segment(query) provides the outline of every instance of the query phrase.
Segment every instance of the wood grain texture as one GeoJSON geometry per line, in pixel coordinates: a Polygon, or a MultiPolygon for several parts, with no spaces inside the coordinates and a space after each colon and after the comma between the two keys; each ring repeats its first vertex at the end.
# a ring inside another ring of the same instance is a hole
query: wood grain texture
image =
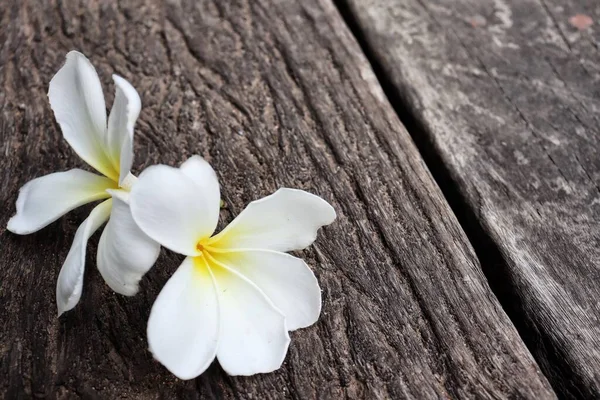
{"type": "Polygon", "coordinates": [[[217,398],[221,399],[452,398],[553,398],[551,389],[488,286],[471,246],[431,177],[410,138],[383,93],[365,57],[330,0],[289,1],[148,1],[98,2],[8,1],[0,5],[0,98],[1,110],[0,277],[0,390],[6,398],[217,398]],[[62,139],[45,96],[48,83],[70,49],[82,50],[99,70],[109,105],[113,99],[110,73],[117,73],[129,79],[142,96],[143,108],[136,128],[134,173],[157,162],[177,165],[195,152],[206,157],[218,172],[226,205],[220,225],[236,216],[249,201],[269,194],[281,186],[304,188],[329,200],[338,212],[338,221],[321,231],[316,244],[301,254],[315,270],[324,292],[323,316],[315,326],[293,333],[290,351],[282,368],[275,373],[250,377],[226,377],[216,362],[196,381],[179,381],[153,360],[147,349],[145,330],[151,303],[182,258],[165,251],[141,283],[141,293],[132,299],[112,294],[95,269],[96,238],[89,247],[83,297],[77,308],[57,320],[54,292],[57,275],[78,225],[90,208],[79,209],[34,235],[20,237],[5,231],[19,187],[34,177],[83,165],[62,139]]]}
{"type": "Polygon", "coordinates": [[[446,0],[431,2],[416,0],[348,0],[347,14],[354,22],[370,57],[389,81],[389,91],[415,128],[415,140],[431,154],[428,160],[439,166],[441,180],[451,179],[449,192],[457,192],[457,208],[468,207],[464,221],[474,241],[491,284],[554,387],[565,397],[599,398],[600,392],[600,160],[599,150],[600,71],[599,34],[600,9],[595,1],[551,0],[446,0]]]}

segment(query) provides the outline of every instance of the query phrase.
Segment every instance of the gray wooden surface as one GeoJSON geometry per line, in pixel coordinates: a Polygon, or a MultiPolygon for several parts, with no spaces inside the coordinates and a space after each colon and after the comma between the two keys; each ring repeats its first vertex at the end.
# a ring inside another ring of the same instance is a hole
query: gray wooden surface
{"type": "Polygon", "coordinates": [[[555,395],[487,284],[473,250],[406,131],[385,96],[366,58],[334,5],[328,0],[160,2],[148,0],[94,3],[9,1],[0,4],[0,153],[0,255],[0,392],[4,398],[242,398],[487,398],[551,398],[555,395]],[[229,221],[250,201],[286,186],[305,189],[329,199],[339,213],[337,222],[322,231],[316,244],[302,254],[319,277],[324,293],[323,315],[315,326],[293,333],[290,351],[281,371],[247,378],[226,376],[216,363],[196,381],[179,381],[150,357],[145,336],[146,322],[153,299],[182,258],[165,252],[141,284],[141,294],[130,299],[110,292],[95,268],[95,238],[89,248],[83,296],[77,308],[57,320],[54,296],[57,275],[77,228],[90,208],[79,209],[34,235],[20,237],[5,231],[6,220],[12,215],[18,188],[29,180],[46,173],[84,166],[62,139],[45,96],[49,81],[71,49],[83,51],[98,69],[109,105],[113,96],[110,74],[115,72],[129,79],[142,96],[143,108],[136,128],[134,173],[155,162],[176,165],[195,152],[205,156],[218,172],[226,205],[221,222],[229,221]]]}
{"type": "Polygon", "coordinates": [[[555,389],[564,397],[600,398],[600,159],[599,148],[600,73],[599,34],[600,8],[595,0],[445,0],[430,2],[415,0],[343,0],[341,7],[386,86],[386,90],[411,132],[473,242],[490,284],[555,389]]]}

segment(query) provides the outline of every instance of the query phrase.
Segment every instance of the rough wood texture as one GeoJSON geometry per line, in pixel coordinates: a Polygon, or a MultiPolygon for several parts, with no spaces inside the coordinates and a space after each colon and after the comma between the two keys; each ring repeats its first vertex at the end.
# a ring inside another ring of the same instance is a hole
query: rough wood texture
{"type": "Polygon", "coordinates": [[[0,5],[0,89],[1,118],[0,275],[0,389],[6,398],[160,398],[383,398],[552,398],[554,394],[488,286],[470,245],[386,98],[353,37],[330,0],[290,1],[183,2],[137,1],[81,5],[74,2],[14,1],[0,5]],[[111,72],[126,76],[141,93],[144,105],[136,131],[136,172],[157,161],[175,165],[197,152],[210,159],[222,180],[222,193],[228,206],[221,216],[227,222],[249,202],[282,186],[300,187],[332,201],[340,216],[334,225],[323,230],[316,244],[302,254],[315,269],[324,291],[323,315],[317,325],[294,333],[291,348],[283,368],[275,373],[244,378],[226,376],[215,362],[200,379],[179,382],[150,357],[144,332],[152,300],[182,259],[166,252],[143,281],[141,294],[131,299],[112,294],[95,269],[95,245],[90,246],[83,297],[76,309],[57,320],[54,295],[57,272],[68,251],[74,232],[89,210],[78,210],[34,235],[19,237],[4,231],[20,186],[38,175],[83,165],[61,138],[45,96],[49,81],[70,49],[81,49],[98,68],[110,105],[112,101],[111,72]]]}
{"type": "Polygon", "coordinates": [[[493,287],[551,382],[564,396],[598,398],[600,394],[600,203],[599,109],[600,57],[598,52],[599,30],[592,22],[600,21],[600,9],[595,1],[550,0],[446,0],[431,2],[416,0],[350,0],[346,15],[356,20],[358,37],[363,37],[365,48],[391,85],[389,93],[398,100],[397,108],[407,110],[405,117],[415,129],[415,138],[430,155],[427,160],[439,166],[440,180],[452,179],[447,193],[458,192],[457,209],[466,206],[465,220],[493,287]]]}

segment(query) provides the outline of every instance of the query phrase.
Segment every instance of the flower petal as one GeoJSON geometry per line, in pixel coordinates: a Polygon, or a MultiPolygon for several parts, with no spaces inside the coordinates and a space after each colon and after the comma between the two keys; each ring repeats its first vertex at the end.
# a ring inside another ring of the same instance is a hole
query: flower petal
{"type": "Polygon", "coordinates": [[[82,292],[87,243],[92,234],[108,219],[111,210],[112,200],[110,199],[103,202],[94,208],[86,220],[81,224],[76,233],[73,243],[59,274],[57,283],[56,298],[59,316],[64,312],[70,310],[75,307],[79,300],[82,292]]]}
{"type": "Polygon", "coordinates": [[[153,306],[149,318],[147,331],[149,347],[155,358],[180,379],[193,379],[202,373],[211,363],[215,357],[218,345],[219,327],[219,309],[217,295],[213,277],[204,264],[188,256],[162,289],[153,306]]]}
{"type": "Polygon", "coordinates": [[[332,206],[320,197],[301,190],[282,188],[271,195],[251,203],[221,232],[210,240],[210,246],[222,248],[253,248],[274,250],[283,252],[303,249],[313,243],[320,227],[332,223],[337,216],[332,206]]]}
{"type": "Polygon", "coordinates": [[[219,337],[219,344],[217,352],[217,358],[223,369],[230,375],[250,375],[271,372],[281,367],[287,352],[290,341],[284,316],[272,303],[258,287],[235,271],[227,268],[214,259],[209,258],[209,264],[216,281],[219,299],[221,331],[219,337]]]}
{"type": "Polygon", "coordinates": [[[106,132],[106,109],[100,81],[94,68],[88,59],[82,54],[76,51],[72,51],[67,54],[65,64],[51,80],[48,95],[51,106],[64,137],[79,156],[91,166],[106,176],[116,181],[118,179],[118,175],[104,149],[104,139],[106,132]]]}
{"type": "Polygon", "coordinates": [[[219,219],[220,205],[221,200],[220,195],[220,189],[217,175],[208,162],[198,155],[194,155],[187,160],[180,166],[180,170],[186,174],[190,178],[194,180],[207,200],[208,204],[208,210],[209,214],[206,216],[207,224],[213,226],[212,231],[215,231],[219,219]]]}
{"type": "Polygon", "coordinates": [[[122,190],[108,190],[113,197],[112,209],[110,219],[101,236],[98,247],[97,260],[98,269],[106,282],[115,292],[129,296],[135,295],[138,291],[138,284],[142,277],[154,264],[160,252],[160,245],[143,233],[133,220],[128,202],[128,193],[122,190]]]}
{"type": "Polygon", "coordinates": [[[203,193],[200,186],[179,169],[161,165],[148,167],[141,175],[131,190],[130,205],[133,217],[138,226],[149,236],[164,246],[178,253],[193,256],[201,254],[196,247],[199,240],[210,237],[214,229],[211,219],[212,211],[209,203],[210,193],[203,193]]]}
{"type": "Polygon", "coordinates": [[[304,261],[285,253],[267,250],[232,250],[227,252],[212,253],[213,257],[221,263],[238,272],[257,286],[285,316],[288,330],[293,330],[309,326],[317,321],[321,310],[321,292],[316,277],[304,261]]]}
{"type": "Polygon", "coordinates": [[[84,204],[109,197],[105,189],[115,187],[115,183],[109,179],[80,169],[75,169],[64,172],[54,173],[31,180],[21,188],[16,204],[16,213],[8,222],[8,230],[17,234],[28,234],[36,231],[55,221],[66,213],[84,204]]]}
{"type": "Polygon", "coordinates": [[[133,144],[134,126],[141,110],[141,100],[138,93],[132,85],[125,79],[117,75],[113,75],[116,89],[115,99],[109,116],[106,147],[109,155],[116,170],[120,172],[119,179],[119,184],[121,184],[130,171],[132,166],[133,156],[133,144]]]}

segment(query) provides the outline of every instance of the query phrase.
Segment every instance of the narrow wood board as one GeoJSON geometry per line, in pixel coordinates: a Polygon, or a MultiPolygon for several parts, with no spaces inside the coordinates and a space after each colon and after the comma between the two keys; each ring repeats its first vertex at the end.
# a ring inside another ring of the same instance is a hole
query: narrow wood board
{"type": "Polygon", "coordinates": [[[599,149],[600,72],[599,33],[600,9],[595,1],[551,0],[446,0],[431,2],[416,0],[349,0],[346,10],[373,61],[389,84],[389,93],[414,129],[414,137],[450,193],[456,193],[456,210],[461,213],[492,286],[555,388],[567,397],[599,398],[600,394],[600,158],[599,149]]]}
{"type": "Polygon", "coordinates": [[[0,389],[6,398],[199,398],[240,399],[377,398],[553,398],[553,392],[486,283],[473,250],[388,101],[360,49],[330,0],[290,1],[147,1],[79,5],[74,2],[9,1],[0,6],[0,87],[1,121],[0,266],[0,389]],[[316,244],[301,254],[314,269],[323,288],[323,315],[315,326],[293,333],[290,351],[282,368],[275,373],[248,377],[226,377],[216,362],[198,380],[179,381],[153,360],[147,349],[145,333],[149,310],[159,290],[181,262],[181,257],[164,251],[155,268],[143,279],[141,293],[131,299],[111,293],[95,269],[95,244],[90,245],[82,300],[74,310],[57,320],[54,291],[57,275],[77,228],[90,208],[78,210],[34,235],[20,237],[5,231],[19,187],[34,177],[83,165],[62,139],[45,96],[49,82],[71,48],[85,52],[100,73],[109,106],[112,102],[111,72],[124,76],[139,90],[144,105],[136,128],[134,173],[156,162],[177,165],[196,152],[207,158],[218,172],[226,205],[221,223],[229,222],[249,202],[284,186],[304,189],[328,199],[338,211],[338,221],[321,231],[316,244]]]}

